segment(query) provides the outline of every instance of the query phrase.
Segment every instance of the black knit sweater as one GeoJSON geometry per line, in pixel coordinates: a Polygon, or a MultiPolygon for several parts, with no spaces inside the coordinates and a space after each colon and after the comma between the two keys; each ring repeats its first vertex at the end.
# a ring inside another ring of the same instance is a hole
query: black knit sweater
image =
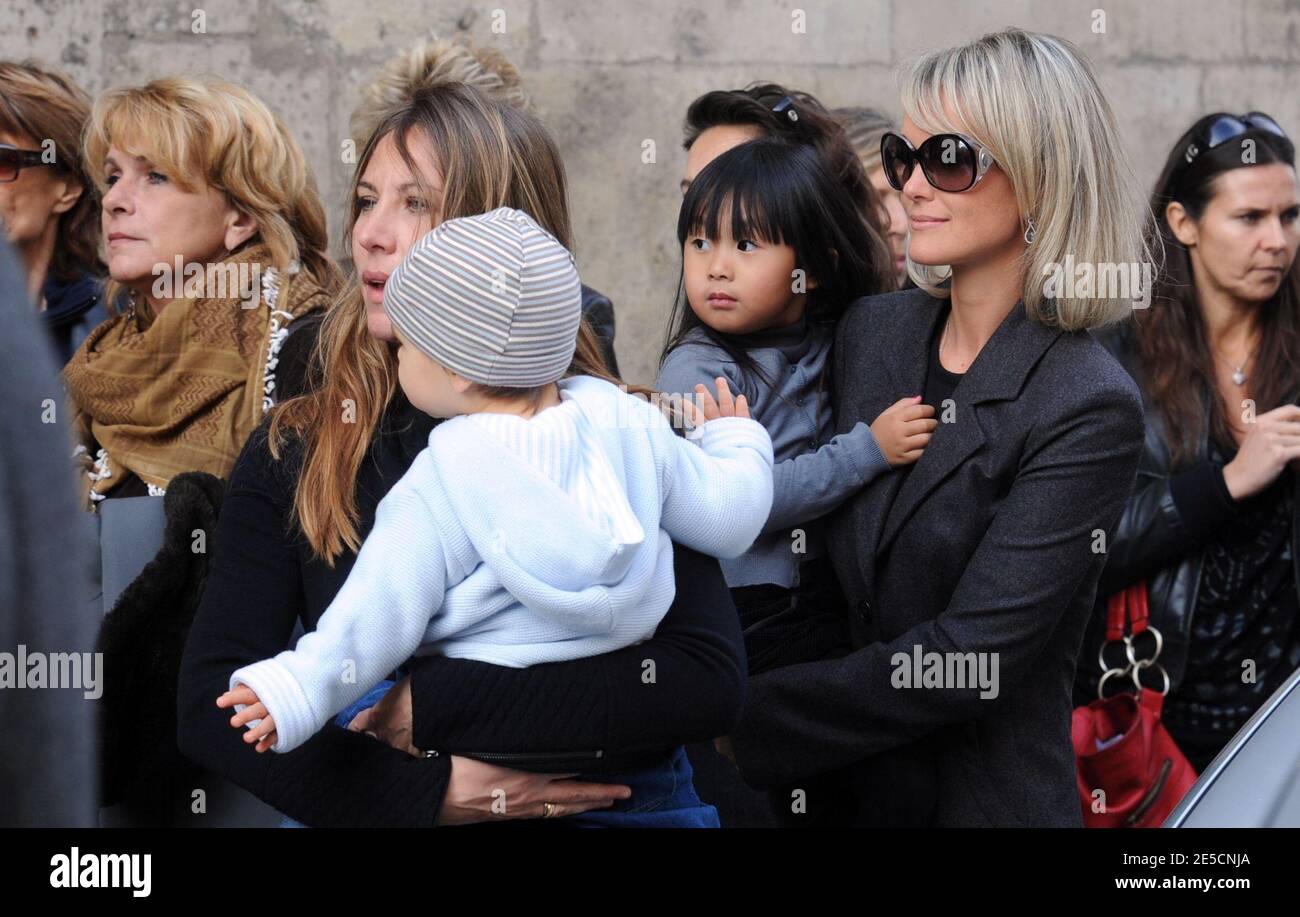
{"type": "MultiPolygon", "coordinates": [[[[417,759],[366,736],[329,725],[294,752],[256,754],[228,724],[229,712],[214,706],[234,669],[286,649],[296,620],[311,630],[347,577],[356,555],[346,552],[332,569],[313,558],[304,538],[292,527],[291,503],[300,455],[293,442],[280,463],[271,459],[263,425],[249,439],[233,471],[218,524],[205,591],[186,646],[178,690],[178,729],[182,752],[233,781],[282,812],[310,826],[434,826],[450,772],[449,754],[468,752],[602,752],[582,772],[612,771],[674,746],[726,734],[738,720],[744,702],[745,656],[737,617],[717,561],[675,544],[676,599],[652,640],[598,657],[517,669],[442,657],[423,657],[411,661],[415,745],[441,752],[437,757],[417,759]]],[[[433,422],[398,393],[364,462],[357,483],[361,535],[371,529],[377,504],[426,444],[433,422]]]]}

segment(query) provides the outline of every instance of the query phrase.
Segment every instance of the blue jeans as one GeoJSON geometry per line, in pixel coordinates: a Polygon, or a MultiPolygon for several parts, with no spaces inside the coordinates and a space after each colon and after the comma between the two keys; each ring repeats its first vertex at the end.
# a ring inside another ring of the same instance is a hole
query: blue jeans
{"type": "Polygon", "coordinates": [[[717,808],[703,802],[697,794],[693,782],[693,771],[684,747],[679,747],[660,764],[621,773],[580,775],[577,779],[582,781],[628,785],[633,793],[627,800],[618,800],[609,808],[592,810],[564,818],[563,823],[575,827],[646,828],[721,828],[717,808]]]}
{"type": "MultiPolygon", "coordinates": [[[[679,747],[662,762],[636,770],[609,774],[584,774],[575,779],[591,782],[628,785],[633,793],[627,800],[616,800],[612,806],[567,817],[558,822],[570,827],[663,828],[721,828],[717,808],[703,802],[695,791],[692,768],[684,748],[679,747]]],[[[336,716],[335,723],[344,729],[358,713],[378,703],[395,682],[384,680],[362,698],[336,716]]],[[[285,828],[301,828],[306,826],[286,817],[280,826],[285,828]]]]}

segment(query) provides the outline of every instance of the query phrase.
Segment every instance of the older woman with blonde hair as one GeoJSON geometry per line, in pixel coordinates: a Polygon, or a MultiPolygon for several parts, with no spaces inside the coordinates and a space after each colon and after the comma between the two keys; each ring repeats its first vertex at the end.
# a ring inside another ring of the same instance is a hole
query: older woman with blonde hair
{"type": "Polygon", "coordinates": [[[140,87],[107,91],[96,103],[86,131],[85,166],[102,193],[101,221],[110,277],[107,297],[121,311],[89,336],[64,370],[86,469],[84,492],[90,506],[107,497],[162,493],[175,475],[191,470],[226,477],[245,441],[275,399],[276,354],[290,324],[305,314],[326,308],[338,274],[328,257],[324,211],[302,151],[277,117],[250,92],[232,84],[168,77],[140,87]]]}
{"type": "Polygon", "coordinates": [[[1050,36],[1011,29],[921,57],[902,77],[903,131],[886,135],[881,154],[892,187],[901,191],[912,228],[908,265],[920,289],[862,299],[844,314],[837,331],[834,386],[839,432],[905,398],[916,397],[918,461],[869,484],[830,518],[830,555],[851,603],[852,646],[843,657],[791,666],[751,678],[742,723],[722,745],[753,785],[775,789],[781,812],[798,824],[824,819],[876,826],[1080,826],[1082,817],[1071,736],[1071,684],[1105,556],[1102,536],[1115,527],[1133,485],[1143,438],[1142,404],[1132,380],[1088,331],[1129,316],[1134,291],[1056,287],[1051,272],[1068,260],[1097,265],[1144,263],[1142,196],[1123,155],[1116,121],[1087,61],[1070,43],[1050,36]]]}

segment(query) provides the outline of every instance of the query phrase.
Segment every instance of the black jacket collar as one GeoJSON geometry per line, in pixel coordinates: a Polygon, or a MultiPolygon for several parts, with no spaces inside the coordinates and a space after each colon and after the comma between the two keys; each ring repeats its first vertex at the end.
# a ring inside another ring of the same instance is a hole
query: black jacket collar
{"type": "MultiPolygon", "coordinates": [[[[1037,360],[1061,332],[1047,327],[1027,317],[1023,301],[1019,301],[1007,315],[962,378],[961,389],[965,400],[972,404],[991,400],[1003,400],[1016,397],[1037,360]]],[[[896,384],[919,394],[924,385],[929,345],[940,318],[947,310],[947,301],[915,292],[913,296],[917,307],[903,312],[904,320],[895,324],[897,339],[886,352],[886,366],[896,384]]]]}
{"type": "MultiPolygon", "coordinates": [[[[942,423],[943,406],[935,405],[939,426],[923,454],[904,481],[890,507],[877,547],[877,554],[886,548],[919,505],[951,472],[984,444],[987,435],[996,435],[996,431],[986,431],[980,426],[974,406],[985,402],[1017,398],[1036,363],[1061,333],[1027,317],[1023,302],[1017,302],[976,357],[952,395],[957,423],[942,423]]],[[[924,389],[929,344],[947,304],[929,295],[914,295],[918,307],[901,311],[902,320],[895,323],[893,345],[883,349],[894,392],[921,393],[924,389]]]]}

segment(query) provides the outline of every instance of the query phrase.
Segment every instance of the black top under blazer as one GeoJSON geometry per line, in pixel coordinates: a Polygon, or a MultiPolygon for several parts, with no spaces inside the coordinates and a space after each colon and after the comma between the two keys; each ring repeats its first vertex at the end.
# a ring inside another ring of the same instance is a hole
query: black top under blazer
{"type": "MultiPolygon", "coordinates": [[[[857,825],[980,826],[1080,826],[1081,814],[1070,735],[1071,691],[1077,657],[1105,556],[1098,530],[1112,532],[1133,486],[1145,431],[1140,396],[1130,377],[1089,333],[1056,331],[1028,318],[1019,302],[983,348],[953,393],[954,422],[941,424],[911,472],[880,475],[830,517],[829,551],[850,603],[854,650],[841,658],[798,664],[751,678],[743,721],[731,740],[741,772],[755,786],[824,793],[825,800],[804,799],[810,811],[830,811],[857,825]],[[979,687],[893,687],[895,653],[913,654],[916,645],[924,652],[998,654],[998,696],[982,700],[979,687]]],[[[838,432],[874,418],[898,399],[923,392],[929,343],[948,304],[919,289],[859,299],[841,319],[833,358],[838,432]]]]}

